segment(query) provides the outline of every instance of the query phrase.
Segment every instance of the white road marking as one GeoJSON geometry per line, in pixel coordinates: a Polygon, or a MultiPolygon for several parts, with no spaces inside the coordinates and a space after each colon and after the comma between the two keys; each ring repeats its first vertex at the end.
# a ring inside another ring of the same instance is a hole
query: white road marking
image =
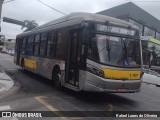
{"type": "Polygon", "coordinates": [[[14,60],[11,58],[6,58],[4,59],[0,59],[1,60],[14,60]]]}
{"type": "Polygon", "coordinates": [[[15,68],[11,69],[10,68],[6,70],[12,71],[19,70],[15,68]]]}
{"type": "Polygon", "coordinates": [[[18,120],[18,118],[14,117],[10,118],[12,117],[6,118],[8,117],[4,118],[0,118],[0,120],[18,120]]]}
{"type": "Polygon", "coordinates": [[[3,111],[11,109],[12,108],[8,105],[6,106],[0,106],[0,111],[3,111]]]}

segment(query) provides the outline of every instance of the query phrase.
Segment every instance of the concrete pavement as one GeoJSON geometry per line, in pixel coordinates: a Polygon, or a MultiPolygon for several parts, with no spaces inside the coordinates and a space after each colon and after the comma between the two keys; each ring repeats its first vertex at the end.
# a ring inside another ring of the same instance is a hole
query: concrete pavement
{"type": "Polygon", "coordinates": [[[143,83],[147,83],[155,85],[160,86],[160,77],[159,77],[155,75],[144,73],[143,78],[143,83]]]}
{"type": "Polygon", "coordinates": [[[11,89],[13,87],[14,83],[14,81],[2,70],[0,70],[0,95],[7,92],[7,90],[8,92],[10,88],[11,89]]]}

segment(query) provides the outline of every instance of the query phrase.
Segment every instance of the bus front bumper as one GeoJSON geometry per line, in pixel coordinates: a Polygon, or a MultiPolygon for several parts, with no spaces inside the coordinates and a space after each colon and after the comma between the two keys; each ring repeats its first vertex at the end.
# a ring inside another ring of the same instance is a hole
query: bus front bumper
{"type": "Polygon", "coordinates": [[[86,79],[83,89],[83,91],[87,91],[104,92],[111,92],[115,93],[113,92],[126,93],[130,93],[139,92],[141,87],[142,82],[140,81],[142,80],[117,80],[107,79],[100,77],[88,72],[86,72],[86,79]]]}

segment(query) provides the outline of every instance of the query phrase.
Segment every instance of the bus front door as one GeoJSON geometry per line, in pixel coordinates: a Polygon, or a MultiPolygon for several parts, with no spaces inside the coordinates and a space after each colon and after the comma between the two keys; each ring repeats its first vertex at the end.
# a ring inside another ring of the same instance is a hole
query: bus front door
{"type": "Polygon", "coordinates": [[[66,82],[71,85],[77,87],[79,86],[79,58],[80,60],[79,55],[79,48],[80,38],[81,40],[80,35],[80,30],[73,30],[69,32],[69,39],[68,44],[69,42],[68,46],[67,63],[66,69],[67,68],[66,82]]]}

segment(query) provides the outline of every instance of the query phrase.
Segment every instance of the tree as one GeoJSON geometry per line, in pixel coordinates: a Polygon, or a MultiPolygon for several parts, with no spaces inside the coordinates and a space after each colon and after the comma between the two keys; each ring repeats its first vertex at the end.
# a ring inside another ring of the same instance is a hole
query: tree
{"type": "Polygon", "coordinates": [[[25,20],[24,23],[25,23],[22,27],[22,29],[27,28],[24,32],[29,31],[39,26],[38,25],[35,21],[36,20],[28,21],[30,20],[25,20]]]}

